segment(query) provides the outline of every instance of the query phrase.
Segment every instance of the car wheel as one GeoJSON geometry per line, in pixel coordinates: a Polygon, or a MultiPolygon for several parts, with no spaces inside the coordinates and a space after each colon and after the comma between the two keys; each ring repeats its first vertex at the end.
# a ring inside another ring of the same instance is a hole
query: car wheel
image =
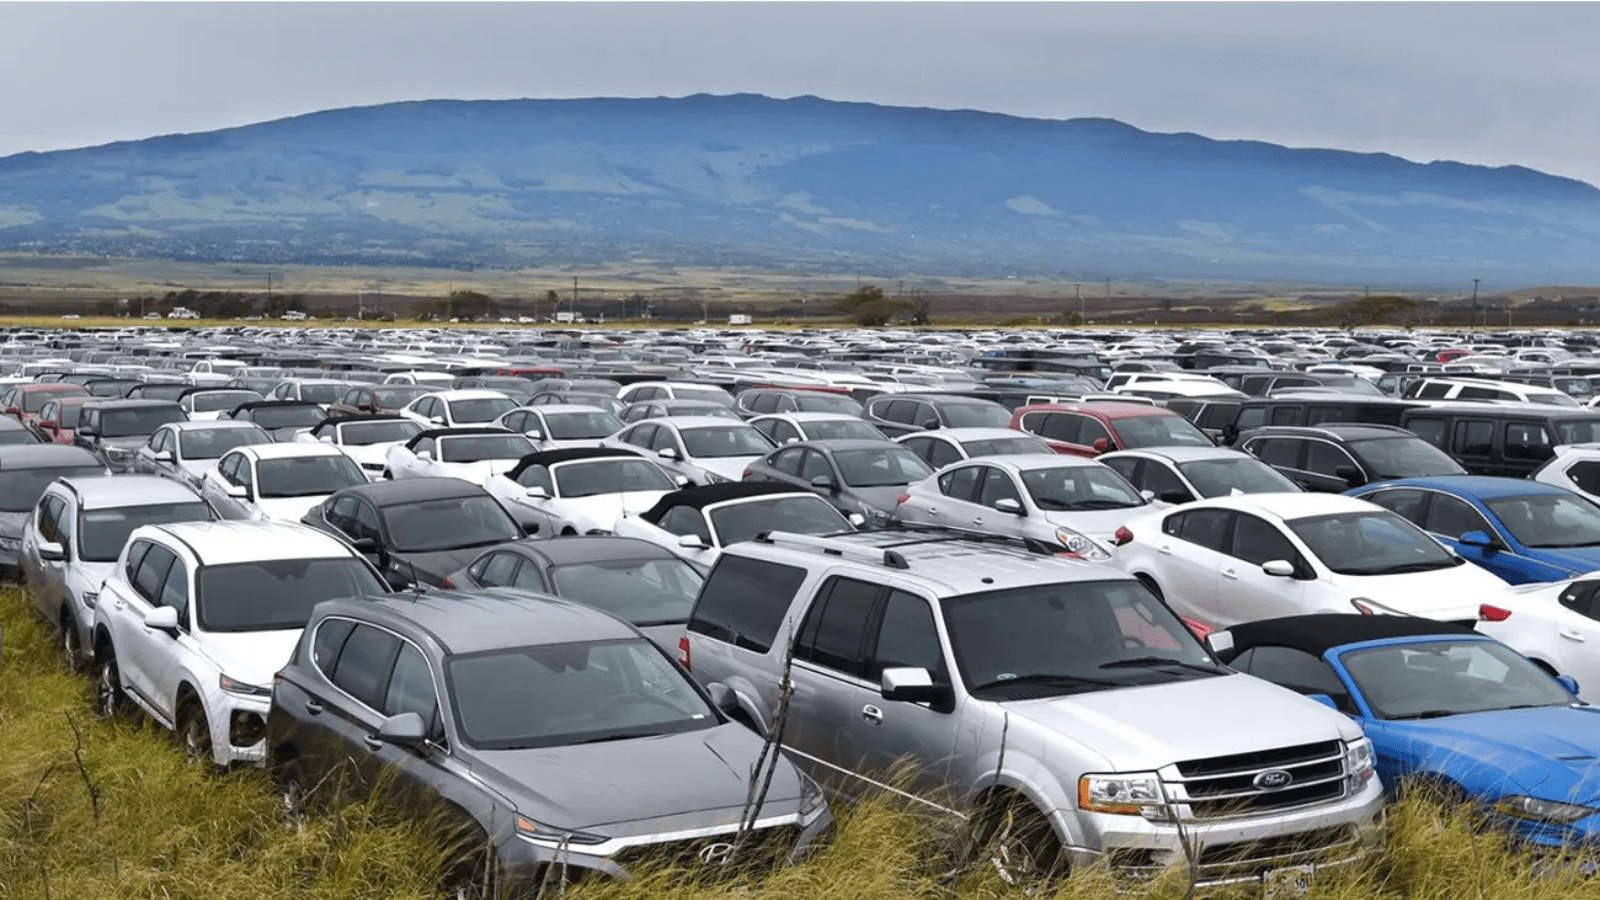
{"type": "Polygon", "coordinates": [[[308,779],[304,767],[298,759],[291,758],[275,766],[272,773],[272,778],[277,791],[285,823],[291,825],[296,825],[304,821],[308,814],[309,806],[309,796],[308,779]]]}
{"type": "Polygon", "coordinates": [[[974,844],[980,854],[978,864],[992,866],[1007,884],[1030,886],[1065,877],[1067,873],[1061,843],[1045,816],[1028,800],[1018,797],[994,805],[977,822],[979,840],[974,844]]]}
{"type": "Polygon", "coordinates": [[[61,623],[61,652],[66,669],[70,672],[77,672],[82,666],[82,651],[81,640],[75,620],[70,611],[65,611],[61,623]]]}
{"type": "Polygon", "coordinates": [[[95,713],[102,718],[111,719],[131,713],[132,707],[120,684],[120,671],[113,651],[108,645],[98,660],[95,683],[96,692],[95,701],[95,713]]]}
{"type": "Polygon", "coordinates": [[[211,765],[214,761],[213,749],[210,728],[203,708],[198,700],[190,700],[179,712],[177,733],[189,764],[211,765]]]}

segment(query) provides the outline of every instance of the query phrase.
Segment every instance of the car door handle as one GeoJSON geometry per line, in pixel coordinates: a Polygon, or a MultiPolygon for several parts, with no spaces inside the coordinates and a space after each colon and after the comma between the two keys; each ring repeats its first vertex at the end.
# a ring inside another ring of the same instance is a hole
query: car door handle
{"type": "Polygon", "coordinates": [[[983,525],[983,517],[975,517],[972,522],[977,525],[983,525]]]}
{"type": "Polygon", "coordinates": [[[1574,629],[1560,629],[1558,633],[1560,637],[1577,642],[1584,642],[1586,639],[1582,632],[1574,629]]]}
{"type": "Polygon", "coordinates": [[[306,701],[305,706],[307,713],[314,715],[319,715],[324,711],[324,707],[318,700],[312,699],[306,701]]]}
{"type": "Polygon", "coordinates": [[[367,748],[374,751],[378,751],[382,749],[384,745],[384,741],[375,734],[364,735],[363,742],[367,748]]]}
{"type": "Polygon", "coordinates": [[[1223,577],[1234,580],[1237,580],[1239,576],[1235,570],[1231,569],[1224,569],[1221,573],[1223,577]]]}
{"type": "Polygon", "coordinates": [[[1170,545],[1162,545],[1158,547],[1158,552],[1164,555],[1171,555],[1172,551],[1171,550],[1170,545]]]}
{"type": "Polygon", "coordinates": [[[883,717],[882,711],[874,705],[868,704],[863,707],[862,712],[862,717],[868,724],[875,725],[881,724],[883,717]]]}

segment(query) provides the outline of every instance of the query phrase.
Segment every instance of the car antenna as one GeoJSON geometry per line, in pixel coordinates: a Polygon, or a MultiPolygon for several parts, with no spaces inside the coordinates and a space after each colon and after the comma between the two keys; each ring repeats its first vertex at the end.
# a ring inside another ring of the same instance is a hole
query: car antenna
{"type": "Polygon", "coordinates": [[[406,564],[410,570],[411,578],[411,586],[414,594],[414,598],[420,598],[423,592],[413,561],[407,559],[406,564]]]}

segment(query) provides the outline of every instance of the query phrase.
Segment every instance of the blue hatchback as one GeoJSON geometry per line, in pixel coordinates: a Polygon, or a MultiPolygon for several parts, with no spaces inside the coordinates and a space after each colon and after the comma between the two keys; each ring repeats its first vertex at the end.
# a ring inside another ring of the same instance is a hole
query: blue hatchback
{"type": "Polygon", "coordinates": [[[1409,617],[1323,614],[1248,622],[1206,638],[1218,658],[1234,668],[1328,702],[1355,718],[1373,744],[1378,775],[1392,792],[1409,784],[1471,800],[1525,842],[1552,848],[1600,842],[1600,710],[1577,701],[1573,680],[1554,677],[1504,644],[1464,627],[1409,617]]]}
{"type": "Polygon", "coordinates": [[[1559,581],[1600,569],[1600,506],[1583,495],[1563,487],[1519,479],[1477,476],[1443,476],[1392,480],[1361,487],[1347,493],[1391,510],[1434,535],[1464,558],[1479,565],[1512,584],[1559,581]]]}

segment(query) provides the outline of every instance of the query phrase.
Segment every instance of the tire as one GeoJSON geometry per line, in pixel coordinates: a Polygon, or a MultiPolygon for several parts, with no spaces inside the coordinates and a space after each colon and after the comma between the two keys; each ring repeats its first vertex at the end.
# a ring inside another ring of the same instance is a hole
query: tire
{"type": "Polygon", "coordinates": [[[185,753],[187,761],[192,765],[214,766],[213,747],[209,723],[202,705],[197,699],[191,699],[181,707],[177,720],[177,737],[185,753]]]}
{"type": "Polygon", "coordinates": [[[273,766],[272,779],[282,810],[285,823],[289,825],[297,825],[304,821],[310,811],[309,782],[305,768],[297,758],[291,758],[273,766]]]}
{"type": "Polygon", "coordinates": [[[381,474],[381,480],[393,480],[393,475],[390,469],[386,467],[381,474]]]}
{"type": "Polygon", "coordinates": [[[1062,845],[1046,817],[1030,802],[1020,796],[994,803],[978,821],[978,839],[974,844],[980,854],[980,863],[993,866],[1007,884],[1024,886],[1042,884],[1066,878],[1067,870],[1062,845]]]}
{"type": "Polygon", "coordinates": [[[120,685],[120,672],[113,650],[108,644],[97,659],[94,684],[95,688],[95,713],[103,719],[114,719],[130,715],[133,710],[132,704],[120,685]]]}
{"type": "Polygon", "coordinates": [[[62,633],[60,646],[64,665],[69,672],[76,672],[80,670],[83,664],[82,643],[74,617],[70,611],[64,611],[60,625],[62,633]]]}

